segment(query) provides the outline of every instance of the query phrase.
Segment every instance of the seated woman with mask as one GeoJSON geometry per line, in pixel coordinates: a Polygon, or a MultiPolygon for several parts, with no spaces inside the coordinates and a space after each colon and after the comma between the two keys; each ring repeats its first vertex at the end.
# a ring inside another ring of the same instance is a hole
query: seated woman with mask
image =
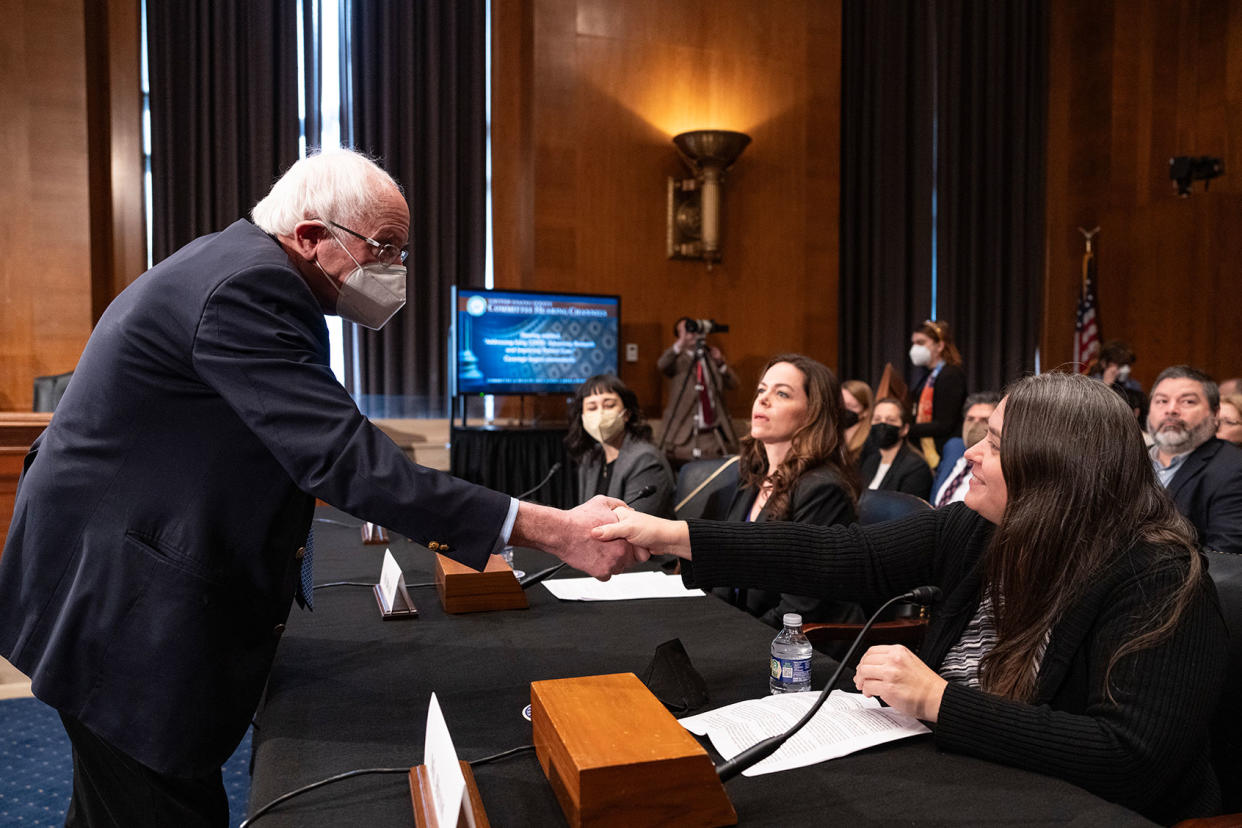
{"type": "Polygon", "coordinates": [[[1125,403],[1108,387],[1082,375],[1047,373],[1016,382],[989,420],[988,437],[966,451],[975,473],[965,501],[878,525],[841,527],[660,521],[613,504],[620,522],[592,530],[598,539],[626,538],[639,554],[674,554],[682,558],[686,584],[702,588],[724,583],[790,587],[826,597],[876,602],[927,584],[942,590],[918,656],[899,645],[873,646],[862,656],[853,681],[860,691],[932,724],[937,747],[1061,778],[1164,824],[1216,813],[1222,791],[1209,759],[1209,732],[1226,674],[1228,632],[1192,528],[1156,480],[1137,423],[1125,403]],[[764,557],[764,550],[777,547],[782,555],[764,557]]]}
{"type": "MultiPolygon", "coordinates": [[[[781,520],[822,525],[845,524],[857,520],[857,498],[861,484],[846,457],[842,420],[841,388],[834,374],[822,364],[798,353],[775,356],[765,368],[753,401],[750,434],[742,439],[739,460],[739,488],[728,511],[726,520],[757,522],[781,520]]],[[[736,590],[723,586],[713,591],[721,598],[744,609],[779,630],[786,612],[800,613],[804,622],[819,621],[851,622],[863,620],[858,605],[763,590],[736,590]]]]}
{"type": "Polygon", "coordinates": [[[869,489],[906,492],[927,500],[930,495],[933,478],[929,465],[905,440],[911,429],[911,414],[895,398],[884,398],[874,405],[868,442],[875,451],[864,451],[860,472],[864,485],[869,489]]]}
{"type": "Polygon", "coordinates": [[[673,517],[674,479],[668,463],[663,454],[650,441],[652,429],[644,423],[635,393],[615,375],[596,375],[584,382],[577,390],[571,406],[569,431],[565,441],[570,456],[578,465],[578,498],[583,503],[597,494],[604,494],[629,503],[635,510],[662,517],[673,517]],[[649,494],[639,496],[648,485],[654,488],[649,494]]]}

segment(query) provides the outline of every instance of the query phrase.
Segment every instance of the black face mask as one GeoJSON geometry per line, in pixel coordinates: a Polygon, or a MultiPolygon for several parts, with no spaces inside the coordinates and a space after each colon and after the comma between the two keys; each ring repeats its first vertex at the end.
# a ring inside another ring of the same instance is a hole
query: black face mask
{"type": "Polygon", "coordinates": [[[896,426],[886,423],[878,423],[872,425],[870,431],[870,438],[873,444],[882,449],[889,448],[897,444],[900,440],[900,429],[896,426]]]}
{"type": "Polygon", "coordinates": [[[841,416],[841,426],[842,430],[851,428],[859,422],[859,415],[848,409],[843,408],[841,416]]]}

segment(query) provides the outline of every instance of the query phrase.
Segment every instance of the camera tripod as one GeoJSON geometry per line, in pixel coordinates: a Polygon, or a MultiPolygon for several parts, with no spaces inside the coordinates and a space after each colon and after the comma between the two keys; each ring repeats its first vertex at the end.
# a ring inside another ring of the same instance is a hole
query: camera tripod
{"type": "MultiPolygon", "coordinates": [[[[704,335],[696,335],[693,361],[683,377],[674,402],[669,410],[674,413],[680,411],[683,400],[692,385],[694,394],[706,395],[706,402],[715,416],[710,426],[704,421],[705,407],[701,402],[695,404],[694,421],[690,443],[692,447],[692,459],[699,459],[702,454],[699,444],[701,436],[710,433],[714,438],[719,452],[717,456],[724,456],[729,453],[726,441],[721,432],[720,418],[730,416],[722,406],[719,392],[720,384],[718,372],[710,358],[704,335]]],[[[673,448],[669,444],[674,428],[674,423],[665,423],[659,447],[665,455],[673,448]]]]}

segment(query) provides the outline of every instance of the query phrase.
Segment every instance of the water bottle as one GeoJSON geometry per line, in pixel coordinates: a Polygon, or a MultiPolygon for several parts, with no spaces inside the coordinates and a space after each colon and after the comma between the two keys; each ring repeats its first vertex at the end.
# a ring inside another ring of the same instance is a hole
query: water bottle
{"type": "Polygon", "coordinates": [[[506,544],[502,547],[501,555],[506,564],[511,568],[515,577],[520,579],[526,574],[524,571],[516,569],[514,565],[514,546],[506,544]]]}
{"type": "Polygon", "coordinates": [[[770,655],[770,690],[772,694],[811,691],[811,665],[812,647],[807,638],[802,632],[802,617],[796,613],[788,613],[783,616],[784,629],[772,640],[770,655]]]}

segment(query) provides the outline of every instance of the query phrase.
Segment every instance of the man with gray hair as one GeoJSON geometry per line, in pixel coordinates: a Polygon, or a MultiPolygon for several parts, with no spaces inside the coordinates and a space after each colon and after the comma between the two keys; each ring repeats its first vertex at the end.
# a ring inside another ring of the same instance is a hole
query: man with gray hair
{"type": "Polygon", "coordinates": [[[75,780],[68,825],[225,825],[229,814],[219,768],[243,737],[259,699],[292,603],[312,604],[313,535],[309,535],[316,497],[479,569],[507,542],[539,547],[603,579],[631,563],[634,550],[594,541],[588,530],[614,516],[598,502],[567,512],[529,504],[416,465],[363,416],[329,369],[328,312],[378,330],[404,305],[409,211],[400,189],[383,170],[359,154],[343,151],[310,156],[291,167],[245,220],[194,241],[141,276],[114,300],[98,322],[53,421],[28,453],[0,569],[0,652],[31,677],[33,694],[58,710],[74,748],[75,780]]]}
{"type": "Polygon", "coordinates": [[[1173,498],[1180,511],[1196,528],[1201,546],[1221,552],[1242,554],[1242,450],[1215,437],[1219,407],[1219,393],[1216,383],[1204,373],[1185,365],[1176,365],[1163,370],[1153,386],[1148,417],[1148,431],[1153,442],[1150,451],[1154,472],[1173,498]]]}

